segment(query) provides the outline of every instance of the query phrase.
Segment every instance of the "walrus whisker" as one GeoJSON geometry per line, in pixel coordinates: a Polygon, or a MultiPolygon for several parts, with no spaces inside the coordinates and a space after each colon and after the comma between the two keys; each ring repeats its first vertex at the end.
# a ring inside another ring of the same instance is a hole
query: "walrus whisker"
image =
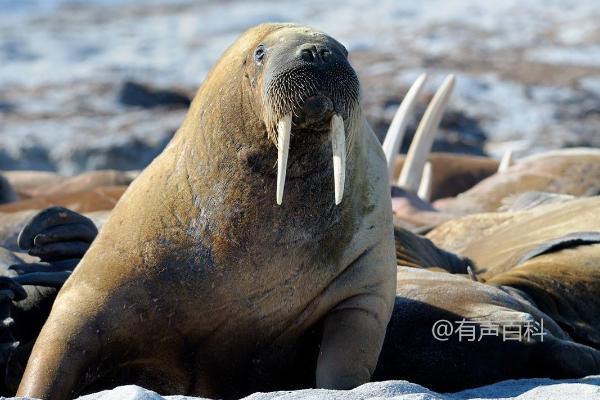
{"type": "Polygon", "coordinates": [[[344,189],[345,177],[346,155],[344,120],[338,114],[334,114],[331,119],[331,135],[333,159],[334,181],[335,204],[338,205],[342,200],[344,189]]]}
{"type": "Polygon", "coordinates": [[[433,183],[432,170],[432,166],[431,162],[427,161],[424,166],[423,170],[423,174],[417,193],[418,197],[424,200],[429,202],[431,200],[431,196],[433,183]]]}
{"type": "Polygon", "coordinates": [[[455,80],[454,76],[449,74],[435,94],[424,115],[418,127],[414,138],[407,155],[405,163],[402,169],[398,183],[401,187],[414,193],[418,190],[418,186],[421,180],[424,166],[430,152],[437,130],[453,89],[455,80]]]}
{"type": "Polygon", "coordinates": [[[290,140],[292,119],[292,114],[290,113],[280,120],[278,124],[277,134],[278,152],[278,156],[277,167],[278,165],[277,179],[276,200],[278,205],[282,205],[282,200],[285,183],[290,140]]]}
{"type": "Polygon", "coordinates": [[[510,167],[513,163],[513,153],[512,149],[509,149],[504,153],[498,168],[497,173],[501,173],[504,172],[510,168],[510,167]]]}
{"type": "Polygon", "coordinates": [[[415,81],[409,89],[397,110],[387,131],[382,147],[387,161],[390,180],[393,180],[395,160],[405,133],[407,124],[415,106],[417,98],[421,92],[428,75],[423,72],[415,81]]]}

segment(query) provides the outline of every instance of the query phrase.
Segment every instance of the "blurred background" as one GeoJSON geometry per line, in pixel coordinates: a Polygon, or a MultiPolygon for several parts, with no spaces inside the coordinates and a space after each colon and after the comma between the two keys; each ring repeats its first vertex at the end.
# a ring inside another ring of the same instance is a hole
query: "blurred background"
{"type": "MultiPolygon", "coordinates": [[[[262,22],[291,21],[321,29],[346,45],[361,80],[365,115],[381,139],[409,85],[425,70],[430,77],[416,114],[420,117],[430,97],[446,74],[456,73],[458,82],[434,149],[499,157],[506,149],[513,149],[517,156],[564,147],[600,145],[600,7],[597,0],[505,0],[501,1],[459,0],[382,1],[365,0],[249,1],[135,0],[0,0],[0,169],[43,169],[69,174],[102,168],[133,169],[143,168],[164,147],[184,117],[189,101],[213,63],[244,29],[262,22]]],[[[405,139],[404,152],[412,136],[414,123],[405,139]]]]}

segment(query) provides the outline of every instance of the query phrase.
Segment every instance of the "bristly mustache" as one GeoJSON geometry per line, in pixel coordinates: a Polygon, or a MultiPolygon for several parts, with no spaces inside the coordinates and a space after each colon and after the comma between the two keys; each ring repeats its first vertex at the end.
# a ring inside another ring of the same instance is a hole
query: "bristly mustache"
{"type": "Polygon", "coordinates": [[[335,205],[340,204],[343,196],[345,180],[346,156],[351,146],[356,131],[355,126],[360,109],[359,103],[360,93],[358,79],[350,67],[340,66],[329,71],[317,73],[309,68],[301,66],[283,72],[275,76],[270,82],[265,92],[263,110],[265,110],[264,121],[270,139],[276,143],[278,149],[276,202],[281,206],[283,198],[292,125],[292,119],[299,116],[305,100],[314,95],[321,94],[327,96],[332,102],[334,106],[334,114],[331,118],[329,130],[333,157],[335,205]],[[346,131],[350,132],[346,139],[346,131]]]}
{"type": "Polygon", "coordinates": [[[271,140],[276,143],[277,123],[290,112],[294,118],[300,115],[305,100],[310,97],[321,93],[333,102],[336,113],[340,114],[346,119],[353,113],[354,109],[358,107],[360,95],[359,82],[357,76],[349,66],[339,65],[328,70],[316,72],[312,67],[300,66],[286,70],[274,76],[270,81],[265,89],[265,95],[263,99],[264,120],[271,140]]]}

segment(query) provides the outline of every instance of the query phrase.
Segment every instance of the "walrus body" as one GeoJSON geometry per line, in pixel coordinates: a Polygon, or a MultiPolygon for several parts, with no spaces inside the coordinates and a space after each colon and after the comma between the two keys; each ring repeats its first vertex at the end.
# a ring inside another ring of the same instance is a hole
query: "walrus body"
{"type": "MultiPolygon", "coordinates": [[[[462,161],[460,157],[449,163],[447,168],[441,172],[435,172],[435,166],[443,165],[443,160],[450,160],[454,157],[430,156],[433,171],[434,190],[438,184],[442,187],[460,187],[469,181],[476,185],[462,193],[457,190],[454,197],[438,199],[432,203],[419,198],[414,194],[397,187],[392,187],[392,199],[395,225],[404,228],[423,233],[448,221],[456,221],[460,216],[483,213],[490,213],[507,208],[507,204],[515,203],[509,207],[520,208],[526,203],[531,207],[540,204],[566,200],[570,197],[593,196],[600,193],[600,152],[596,149],[584,148],[580,149],[567,149],[543,153],[523,159],[507,169],[491,175],[477,183],[469,180],[489,172],[495,161],[479,157],[462,161]],[[461,164],[469,165],[473,170],[473,176],[462,169],[461,164]]],[[[457,235],[444,235],[448,241],[465,236],[457,235]]],[[[499,213],[498,218],[504,217],[499,213]]]]}
{"type": "MultiPolygon", "coordinates": [[[[430,154],[427,159],[431,163],[432,173],[432,182],[431,201],[444,198],[454,197],[466,191],[484,179],[496,173],[499,166],[499,161],[495,159],[487,157],[439,152],[430,154]]],[[[396,157],[393,175],[393,182],[397,181],[405,162],[405,155],[400,155],[396,157]]]]}
{"type": "Polygon", "coordinates": [[[54,185],[58,185],[65,181],[67,178],[56,173],[48,171],[26,170],[14,170],[10,171],[2,171],[2,173],[20,198],[26,198],[31,197],[31,193],[42,187],[53,187],[54,185]]]}
{"type": "Polygon", "coordinates": [[[111,210],[128,187],[126,186],[101,186],[89,190],[72,193],[56,193],[52,194],[35,196],[35,197],[0,205],[0,213],[9,213],[27,210],[41,210],[53,206],[62,206],[81,213],[85,213],[106,210],[111,210]]]}
{"type": "Polygon", "coordinates": [[[472,188],[454,198],[441,199],[433,203],[435,208],[441,211],[457,214],[469,214],[495,211],[502,205],[502,201],[508,197],[527,192],[543,192],[581,196],[594,196],[600,194],[600,150],[588,148],[580,149],[567,149],[545,153],[520,160],[502,173],[495,174],[480,182],[472,188]]]}
{"type": "Polygon", "coordinates": [[[57,399],[67,398],[83,391],[120,383],[136,383],[164,393],[232,397],[255,391],[315,384],[320,387],[349,388],[368,381],[377,361],[394,302],[395,268],[390,199],[385,160],[378,141],[361,116],[357,81],[341,44],[323,34],[306,28],[271,24],[252,28],[230,47],[203,83],[183,124],[171,143],[129,187],[85,256],[59,294],[33,350],[17,395],[57,399]],[[329,120],[341,115],[348,142],[345,185],[339,186],[339,158],[332,163],[329,120]],[[275,200],[281,201],[281,173],[272,171],[277,157],[281,166],[281,118],[293,111],[286,190],[281,206],[275,200]],[[306,356],[304,344],[317,329],[321,349],[311,353],[304,369],[298,360],[306,356]],[[293,104],[312,98],[300,111],[286,103],[294,95],[293,104]],[[293,87],[294,78],[302,77],[303,87],[293,87]],[[278,133],[279,151],[272,143],[278,133]]]}
{"type": "Polygon", "coordinates": [[[395,229],[397,259],[399,266],[396,302],[374,379],[383,380],[403,378],[439,391],[454,391],[509,379],[534,377],[573,378],[600,373],[600,242],[599,196],[543,205],[518,211],[477,214],[450,221],[433,230],[428,236],[432,241],[400,228],[395,229]],[[450,321],[454,334],[436,338],[432,332],[439,320],[450,321]],[[504,339],[505,329],[521,334],[543,320],[543,328],[538,324],[535,336],[504,339]],[[466,325],[461,341],[459,326],[466,325]],[[490,329],[496,330],[498,334],[489,335],[490,329]]]}
{"type": "Polygon", "coordinates": [[[21,200],[46,196],[61,196],[90,191],[99,187],[110,186],[127,186],[140,173],[136,171],[101,170],[86,172],[71,177],[67,176],[63,176],[53,172],[43,171],[4,171],[3,173],[21,200]]]}
{"type": "Polygon", "coordinates": [[[396,302],[376,371],[373,380],[404,379],[438,391],[454,391],[481,386],[504,380],[536,377],[575,378],[600,373],[600,346],[589,339],[598,336],[598,264],[600,254],[590,246],[575,249],[594,271],[582,271],[583,264],[577,264],[579,277],[572,276],[569,271],[571,256],[567,250],[561,255],[563,263],[550,263],[542,257],[533,260],[523,273],[532,275],[519,277],[519,268],[492,283],[473,282],[469,277],[413,268],[399,267],[396,302]],[[533,264],[544,263],[559,273],[552,276],[541,270],[533,277],[533,264]],[[445,336],[435,329],[439,325],[452,326],[451,334],[445,336]]]}
{"type": "Polygon", "coordinates": [[[522,211],[474,214],[446,222],[427,234],[428,238],[441,248],[470,258],[478,267],[478,276],[485,279],[509,270],[519,264],[519,260],[526,254],[544,243],[578,232],[600,232],[600,196],[586,198],[574,199],[565,203],[549,204],[522,211]]]}

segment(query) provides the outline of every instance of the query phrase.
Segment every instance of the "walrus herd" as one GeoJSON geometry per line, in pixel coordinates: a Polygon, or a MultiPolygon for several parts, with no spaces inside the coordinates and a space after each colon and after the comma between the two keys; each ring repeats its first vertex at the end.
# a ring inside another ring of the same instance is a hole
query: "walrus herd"
{"type": "Polygon", "coordinates": [[[0,174],[0,357],[2,394],[61,400],[123,384],[135,384],[163,393],[234,399],[254,392],[314,387],[348,389],[372,380],[405,379],[441,391],[453,391],[513,378],[536,377],[572,378],[600,374],[600,149],[566,149],[515,160],[430,153],[433,137],[452,92],[454,77],[449,75],[431,101],[405,158],[397,155],[407,121],[427,77],[420,76],[404,98],[382,146],[362,115],[359,81],[343,45],[321,31],[290,24],[262,24],[247,31],[221,56],[199,89],[179,130],[164,151],[144,171],[99,171],[68,178],[48,172],[10,171],[0,174]]]}

